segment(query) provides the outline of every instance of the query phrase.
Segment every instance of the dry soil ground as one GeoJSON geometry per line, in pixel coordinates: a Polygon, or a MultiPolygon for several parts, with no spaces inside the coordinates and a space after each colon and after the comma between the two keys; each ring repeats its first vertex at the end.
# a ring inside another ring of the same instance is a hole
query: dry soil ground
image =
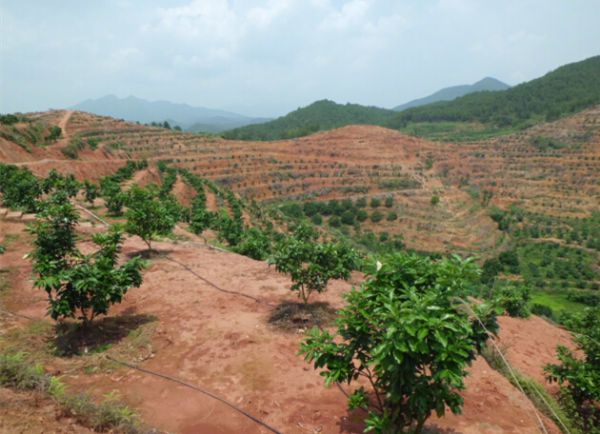
{"type": "MultiPolygon", "coordinates": [[[[302,336],[301,332],[283,332],[270,325],[268,320],[274,306],[283,301],[295,299],[288,290],[289,280],[264,263],[231,253],[217,251],[196,241],[155,243],[162,255],[154,257],[145,273],[142,287],[130,290],[124,302],[111,312],[111,319],[127,325],[130,337],[140,327],[151,331],[147,341],[132,352],[123,351],[123,343],[116,339],[104,354],[122,357],[147,369],[172,376],[216,394],[285,433],[321,432],[326,433],[361,432],[361,413],[348,414],[345,397],[338,388],[324,389],[322,377],[296,354],[302,336]]],[[[87,390],[97,397],[116,390],[131,407],[137,410],[148,424],[166,431],[182,433],[256,433],[268,431],[225,405],[198,392],[167,380],[123,367],[80,369],[88,356],[65,358],[46,356],[46,365],[51,371],[62,374],[62,379],[74,390],[87,390]]],[[[528,400],[482,359],[478,359],[469,371],[463,415],[431,420],[428,425],[432,432],[457,433],[539,433],[532,407],[528,400]]],[[[45,300],[42,292],[31,287],[30,265],[22,256],[32,247],[22,224],[0,221],[0,234],[13,234],[6,254],[0,256],[1,268],[8,269],[9,284],[2,297],[2,303],[8,310],[36,318],[44,318],[45,300]]],[[[558,342],[567,343],[569,335],[538,319],[527,320],[503,319],[502,341],[507,342],[512,363],[529,375],[539,378],[543,364],[553,360],[553,349],[558,342]]],[[[351,287],[347,282],[334,282],[327,293],[314,299],[339,308],[342,293],[351,287]]],[[[139,239],[131,238],[124,243],[123,255],[134,255],[145,246],[139,239]]],[[[11,421],[11,407],[5,403],[0,408],[0,420],[11,421]]],[[[23,422],[29,424],[38,414],[26,405],[23,422]]],[[[553,424],[544,418],[551,432],[558,432],[553,424]]],[[[18,327],[26,327],[28,321],[18,321],[18,327]]],[[[0,404],[8,392],[0,393],[0,404]]],[[[8,326],[8,319],[3,317],[3,325],[8,326]]]]}

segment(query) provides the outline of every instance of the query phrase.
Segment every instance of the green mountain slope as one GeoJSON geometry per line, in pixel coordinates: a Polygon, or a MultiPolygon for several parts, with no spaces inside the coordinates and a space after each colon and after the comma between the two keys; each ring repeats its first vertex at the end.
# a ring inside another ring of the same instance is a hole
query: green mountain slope
{"type": "Polygon", "coordinates": [[[352,124],[370,124],[381,125],[388,121],[396,112],[376,107],[369,107],[356,104],[338,104],[329,100],[322,100],[313,103],[308,106],[296,110],[284,116],[269,122],[237,128],[223,133],[223,137],[230,139],[253,140],[276,140],[304,136],[318,131],[330,129],[352,124]]]}
{"type": "Polygon", "coordinates": [[[481,91],[497,91],[509,89],[510,86],[492,77],[487,77],[471,85],[461,85],[444,88],[426,97],[413,100],[393,108],[396,111],[403,111],[413,107],[417,107],[441,101],[449,101],[468,94],[481,91]]]}
{"type": "Polygon", "coordinates": [[[398,114],[385,125],[392,128],[403,128],[412,122],[478,122],[499,126],[514,126],[546,120],[553,120],[560,117],[600,103],[600,55],[579,62],[565,65],[537,79],[519,85],[504,91],[488,92],[488,91],[472,93],[454,100],[408,109],[398,114]]]}

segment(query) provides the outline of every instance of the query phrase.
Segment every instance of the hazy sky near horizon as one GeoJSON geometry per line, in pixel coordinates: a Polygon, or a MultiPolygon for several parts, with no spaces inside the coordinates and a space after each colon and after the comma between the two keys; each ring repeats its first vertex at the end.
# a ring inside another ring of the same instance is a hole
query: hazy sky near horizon
{"type": "Polygon", "coordinates": [[[116,0],[94,1],[68,0],[0,0],[0,112],[28,111],[67,107],[86,99],[112,94],[122,97],[132,95],[151,100],[166,100],[235,111],[252,116],[277,116],[320,99],[392,107],[450,85],[471,83],[490,75],[512,85],[538,77],[559,66],[600,54],[600,0],[344,0],[116,0]]]}

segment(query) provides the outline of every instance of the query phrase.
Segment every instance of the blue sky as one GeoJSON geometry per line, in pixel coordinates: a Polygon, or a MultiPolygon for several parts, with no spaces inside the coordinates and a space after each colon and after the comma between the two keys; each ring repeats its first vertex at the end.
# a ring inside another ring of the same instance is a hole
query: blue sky
{"type": "Polygon", "coordinates": [[[237,0],[107,0],[103,1],[59,0],[0,0],[0,112],[28,111],[67,107],[85,99],[111,94],[166,100],[235,111],[254,116],[276,116],[319,99],[392,107],[450,85],[470,83],[491,75],[512,85],[535,78],[563,64],[600,54],[600,5],[597,0],[514,0],[493,1],[471,0],[237,0]]]}

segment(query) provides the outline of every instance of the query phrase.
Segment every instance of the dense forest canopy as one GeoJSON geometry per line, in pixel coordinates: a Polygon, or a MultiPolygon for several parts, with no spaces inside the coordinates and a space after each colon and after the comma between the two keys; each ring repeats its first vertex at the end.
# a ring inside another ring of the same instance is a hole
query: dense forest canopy
{"type": "Polygon", "coordinates": [[[382,125],[394,115],[393,111],[375,107],[368,107],[356,104],[338,104],[329,100],[319,100],[306,107],[298,109],[284,116],[269,122],[237,128],[224,133],[224,137],[230,139],[255,140],[271,140],[284,139],[304,136],[318,131],[331,129],[352,124],[365,124],[382,125]]]}
{"type": "Polygon", "coordinates": [[[436,103],[407,110],[400,113],[385,125],[394,128],[402,128],[410,122],[428,122],[451,121],[459,122],[476,121],[502,126],[519,124],[529,121],[554,120],[561,116],[572,113],[593,105],[600,103],[600,56],[596,56],[583,61],[563,66],[539,78],[500,92],[491,92],[487,91],[472,93],[452,101],[436,103]]]}

